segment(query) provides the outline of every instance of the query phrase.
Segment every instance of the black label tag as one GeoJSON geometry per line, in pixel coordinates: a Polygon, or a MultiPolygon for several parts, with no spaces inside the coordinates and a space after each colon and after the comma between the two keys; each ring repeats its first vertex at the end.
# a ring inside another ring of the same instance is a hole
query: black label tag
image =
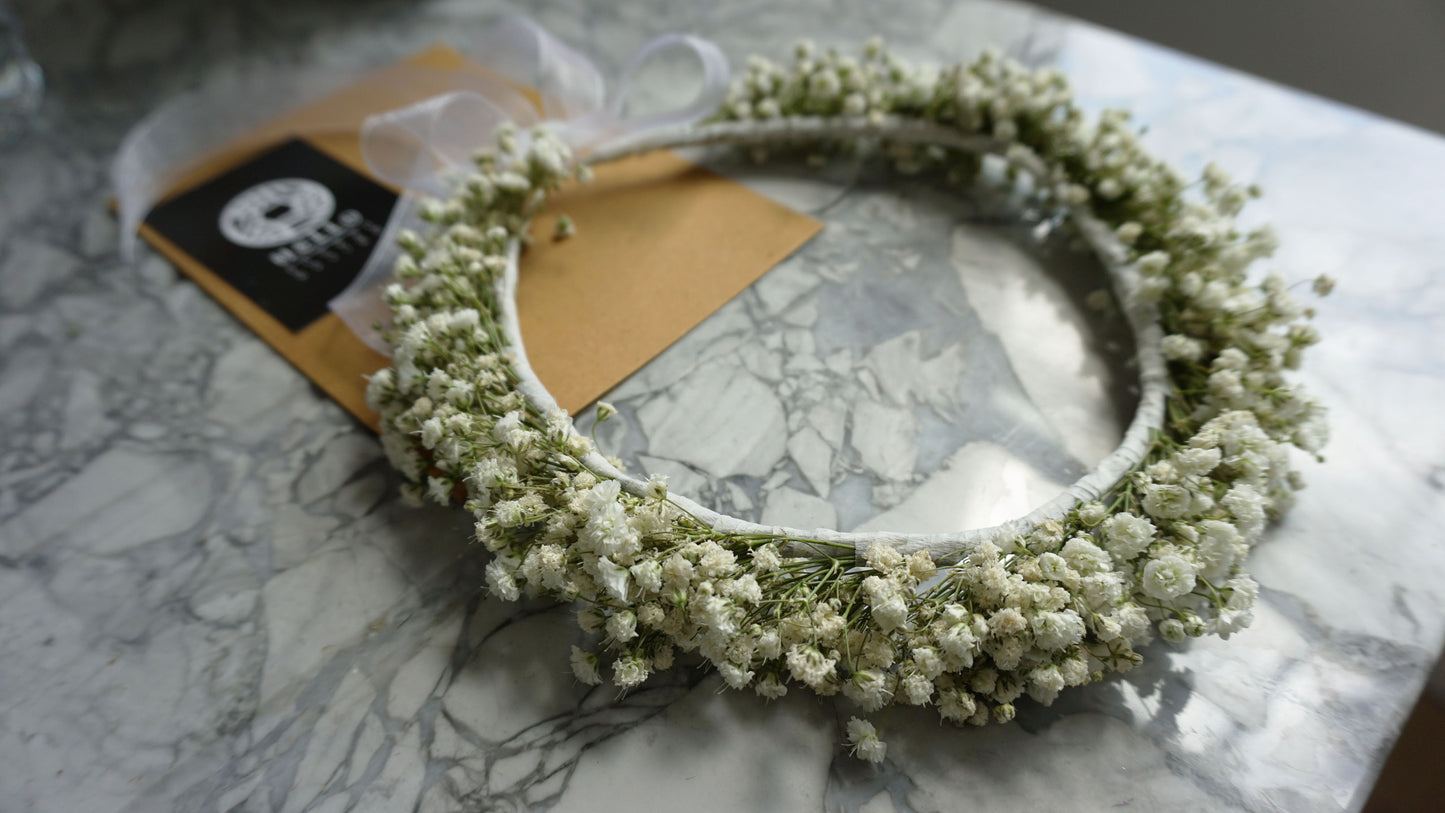
{"type": "Polygon", "coordinates": [[[326,313],[327,303],[355,278],[371,253],[398,196],[297,138],[285,143],[154,208],[146,221],[176,246],[207,267],[295,333],[326,313]]]}

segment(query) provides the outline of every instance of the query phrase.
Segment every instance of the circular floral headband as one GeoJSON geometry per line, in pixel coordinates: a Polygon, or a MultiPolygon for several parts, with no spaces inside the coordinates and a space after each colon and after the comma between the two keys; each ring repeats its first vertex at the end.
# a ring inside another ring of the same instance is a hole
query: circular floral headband
{"type": "MultiPolygon", "coordinates": [[[[451,199],[427,205],[428,234],[402,233],[402,255],[385,296],[394,316],[394,364],[370,379],[368,401],[381,414],[382,440],[411,497],[463,503],[475,517],[475,538],[496,556],[485,569],[490,593],[507,600],[542,594],[580,605],[578,621],[596,645],[571,650],[576,677],[628,689],[672,665],[678,652],[697,652],[732,686],[776,699],[798,685],[824,695],[844,694],[868,713],[891,704],[932,705],[945,720],[979,725],[1010,720],[1022,695],[1048,705],[1062,691],[1132,667],[1155,632],[1172,642],[1207,634],[1228,635],[1249,623],[1258,587],[1242,567],[1268,520],[1287,507],[1301,480],[1288,464],[1288,445],[1316,453],[1327,439],[1324,409],[1283,377],[1318,336],[1278,276],[1252,285],[1246,269],[1276,246],[1269,228],[1240,232],[1233,219],[1256,189],[1238,186],[1211,164],[1197,185],[1144,151],[1122,112],[1108,111],[1091,123],[1074,104],[1065,77],[986,54],[971,64],[927,70],[910,67],[870,41],[860,60],[800,44],[791,69],[755,57],[712,119],[625,137],[578,158],[549,129],[503,126],[451,199]],[[532,216],[563,180],[587,178],[591,165],[650,150],[704,144],[873,153],[962,184],[975,182],[985,155],[997,156],[1037,203],[1059,212],[1100,255],[1136,340],[1143,396],[1121,447],[1057,500],[1002,526],[950,534],[866,534],[763,526],[723,516],[669,491],[663,478],[631,478],[598,453],[532,373],[522,345],[514,301],[518,257],[532,216]]],[[[870,722],[853,718],[847,730],[856,755],[879,762],[887,751],[870,722]]],[[[1333,283],[1322,276],[1313,287],[1323,295],[1333,283]]]]}

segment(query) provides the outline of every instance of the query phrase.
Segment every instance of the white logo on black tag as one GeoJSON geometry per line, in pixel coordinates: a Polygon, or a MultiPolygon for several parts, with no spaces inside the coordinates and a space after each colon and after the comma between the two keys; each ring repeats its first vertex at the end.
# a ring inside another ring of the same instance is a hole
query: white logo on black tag
{"type": "Polygon", "coordinates": [[[249,248],[269,248],[296,241],[312,235],[328,223],[335,209],[335,198],[328,188],[312,180],[300,178],[287,178],[267,181],[251,187],[232,198],[223,208],[219,217],[219,230],[226,239],[237,245],[249,248]]]}

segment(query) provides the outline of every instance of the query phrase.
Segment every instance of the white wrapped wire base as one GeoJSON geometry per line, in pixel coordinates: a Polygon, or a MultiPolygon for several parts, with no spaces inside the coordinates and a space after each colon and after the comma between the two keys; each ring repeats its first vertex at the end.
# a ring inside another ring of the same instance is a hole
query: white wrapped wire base
{"type": "MultiPolygon", "coordinates": [[[[811,546],[800,540],[814,540],[851,546],[857,557],[876,544],[891,547],[906,555],[925,550],[939,563],[952,563],[985,540],[997,544],[1029,534],[1043,521],[1061,519],[1080,505],[1101,498],[1144,459],[1149,450],[1151,433],[1163,426],[1165,397],[1171,384],[1161,347],[1162,336],[1154,309],[1137,300],[1137,274],[1125,263],[1125,252],[1113,232],[1083,205],[1069,208],[1069,216],[1103,264],[1135,342],[1141,394],[1136,412],[1117,448],[1054,499],[1023,516],[993,526],[946,533],[844,532],[828,528],[808,529],[760,525],[714,511],[680,494],[671,494],[669,499],[719,533],[767,535],[791,539],[786,548],[794,555],[821,552],[842,556],[837,548],[811,546]]],[[[818,141],[869,139],[974,152],[1002,154],[997,140],[964,134],[929,122],[893,117],[877,121],[856,117],[779,119],[744,122],[722,122],[645,134],[612,143],[585,156],[584,164],[595,165],[656,150],[711,145],[756,146],[818,141]]],[[[516,356],[517,387],[540,413],[558,406],[528,363],[515,307],[520,241],[509,244],[507,268],[495,284],[501,325],[516,356]]],[[[647,493],[647,483],[615,467],[600,453],[592,450],[584,461],[590,469],[618,480],[627,491],[641,497],[647,493]]],[[[1042,176],[1044,168],[1036,162],[1022,169],[1042,176]]]]}

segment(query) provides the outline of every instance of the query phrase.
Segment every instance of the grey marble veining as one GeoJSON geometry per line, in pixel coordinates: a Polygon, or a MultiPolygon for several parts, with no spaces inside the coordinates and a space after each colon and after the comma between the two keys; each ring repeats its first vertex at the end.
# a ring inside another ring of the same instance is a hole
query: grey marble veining
{"type": "Polygon", "coordinates": [[[1135,403],[1128,331],[1090,311],[1084,301],[1103,284],[1104,272],[1093,256],[1070,249],[1069,238],[1020,217],[1009,202],[987,194],[965,194],[928,182],[842,166],[833,179],[811,184],[800,167],[755,167],[722,160],[714,165],[805,212],[814,211],[829,222],[823,233],[606,397],[621,410],[620,420],[597,428],[602,449],[623,455],[635,470],[667,474],[671,487],[745,519],[794,527],[939,532],[994,524],[1021,515],[1056,495],[1117,446],[1135,403]]]}
{"type": "MultiPolygon", "coordinates": [[[[729,54],[782,53],[798,35],[847,46],[879,32],[909,57],[967,59],[988,41],[1029,62],[1065,67],[1087,106],[1128,105],[1158,152],[1195,170],[1210,158],[1268,190],[1251,215],[1277,224],[1284,245],[1276,264],[1293,280],[1330,272],[1341,287],[1319,307],[1322,334],[1302,378],[1334,412],[1328,465],[1306,465],[1311,488],[1251,560],[1264,591],[1255,626],[1229,640],[1150,646],[1138,671],[1064,695],[1048,709],[1022,703],[1016,724],[975,731],[941,726],[927,709],[881,715],[890,758],[878,769],[843,756],[838,734],[847,708],[796,693],[769,705],[685,667],[623,695],[574,683],[565,656],[577,634],[569,609],[546,603],[507,605],[479,595],[483,557],[467,547],[461,512],[403,508],[375,440],[159,257],[120,263],[102,173],[124,129],[167,95],[200,84],[294,67],[374,65],[443,38],[462,43],[510,6],[491,3],[84,3],[53,0],[26,5],[32,50],[49,71],[51,93],[33,135],[0,150],[0,811],[277,811],[538,809],[899,810],[1010,809],[1329,810],[1358,808],[1445,637],[1444,432],[1435,416],[1445,395],[1444,142],[1435,137],[1023,7],[990,3],[630,4],[619,8],[538,2],[526,10],[613,70],[655,33],[689,29],[716,39],[729,54]]],[[[1127,341],[1082,302],[1098,283],[1091,266],[972,195],[944,194],[923,181],[832,170],[818,178],[730,166],[739,178],[829,222],[824,233],[610,395],[624,414],[598,430],[604,446],[705,500],[748,517],[797,525],[937,530],[989,522],[1038,504],[1109,450],[1131,408],[1127,341]]]]}

